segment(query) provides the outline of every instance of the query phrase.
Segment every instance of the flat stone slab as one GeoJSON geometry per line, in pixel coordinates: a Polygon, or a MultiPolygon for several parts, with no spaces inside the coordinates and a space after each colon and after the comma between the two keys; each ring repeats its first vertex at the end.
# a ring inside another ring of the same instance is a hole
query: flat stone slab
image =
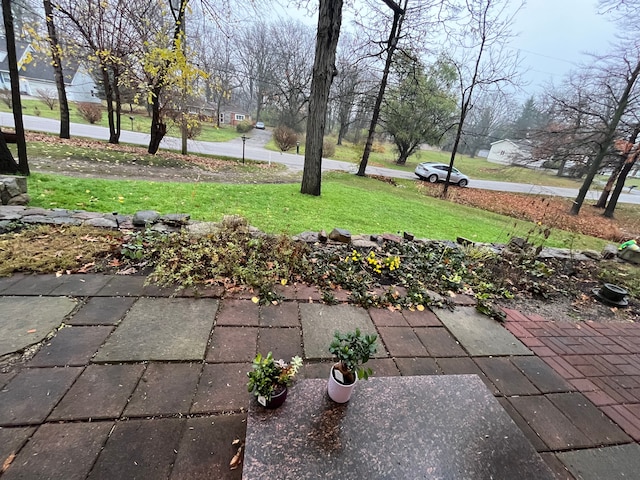
{"type": "Polygon", "coordinates": [[[637,478],[640,471],[640,446],[636,443],[602,448],[581,450],[556,454],[557,458],[564,464],[575,477],[584,480],[614,480],[618,479],[623,480],[637,478]]]}
{"type": "Polygon", "coordinates": [[[533,355],[533,353],[513,335],[494,320],[477,312],[474,307],[457,307],[454,311],[443,309],[436,310],[436,315],[471,356],[497,356],[520,355],[533,355]]]}
{"type": "Polygon", "coordinates": [[[134,305],[107,341],[94,358],[94,362],[162,361],[180,360],[187,361],[204,359],[205,351],[218,306],[218,300],[209,299],[155,298],[141,298],[134,305]]]}
{"type": "Polygon", "coordinates": [[[41,426],[25,447],[17,456],[3,475],[3,479],[14,479],[45,478],[53,480],[83,480],[89,472],[102,446],[106,440],[112,427],[112,423],[102,422],[86,423],[46,424],[41,426]]]}
{"type": "MultiPolygon", "coordinates": [[[[306,358],[322,359],[333,358],[328,349],[336,330],[345,333],[359,328],[363,334],[376,334],[376,329],[366,310],[349,305],[341,305],[329,306],[322,304],[308,304],[300,303],[299,307],[303,332],[303,344],[306,358]]],[[[379,337],[378,339],[378,352],[375,357],[386,357],[386,351],[379,337]]]]}
{"type": "Polygon", "coordinates": [[[103,297],[93,297],[88,300],[66,323],[73,325],[115,325],[123,318],[125,314],[131,307],[136,299],[129,297],[125,298],[103,297]]]}
{"type": "Polygon", "coordinates": [[[113,328],[112,326],[95,326],[93,327],[77,327],[63,328],[57,331],[56,336],[46,342],[44,346],[29,363],[29,367],[68,366],[85,366],[111,332],[113,328]]]}
{"type": "Polygon", "coordinates": [[[454,480],[488,479],[551,480],[555,477],[530,443],[478,377],[473,375],[374,378],[359,383],[349,403],[340,405],[329,400],[326,394],[326,380],[302,380],[293,386],[284,405],[276,410],[266,410],[252,402],[248,415],[243,480],[263,479],[362,478],[371,479],[394,478],[403,479],[426,478],[444,478],[454,480]]]}
{"type": "Polygon", "coordinates": [[[77,306],[75,301],[65,297],[49,297],[45,298],[39,297],[17,296],[13,297],[0,297],[0,312],[2,312],[2,322],[0,322],[0,356],[24,350],[28,346],[38,343],[62,323],[64,318],[77,306]]]}

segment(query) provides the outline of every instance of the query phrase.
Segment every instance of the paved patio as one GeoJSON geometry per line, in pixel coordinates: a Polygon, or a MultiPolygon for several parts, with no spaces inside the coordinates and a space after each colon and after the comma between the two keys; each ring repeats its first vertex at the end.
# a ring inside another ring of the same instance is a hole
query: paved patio
{"type": "Polygon", "coordinates": [[[382,349],[370,363],[376,377],[467,374],[477,375],[559,479],[599,479],[636,478],[640,463],[640,324],[556,323],[508,309],[505,326],[477,314],[464,296],[456,310],[414,311],[367,310],[344,304],[325,306],[317,289],[304,286],[283,287],[284,303],[259,307],[250,300],[251,294],[230,295],[218,288],[205,289],[196,299],[190,291],[171,299],[170,290],[144,285],[145,278],[107,275],[21,276],[0,279],[0,345],[8,351],[20,350],[30,344],[40,345],[29,361],[0,369],[0,463],[12,458],[1,479],[31,478],[80,479],[108,478],[241,479],[242,469],[228,470],[234,452],[233,439],[245,439],[247,414],[252,398],[246,391],[246,372],[255,353],[272,351],[277,359],[299,354],[305,358],[303,378],[327,378],[330,363],[326,339],[336,327],[357,326],[380,335],[382,349]]]}

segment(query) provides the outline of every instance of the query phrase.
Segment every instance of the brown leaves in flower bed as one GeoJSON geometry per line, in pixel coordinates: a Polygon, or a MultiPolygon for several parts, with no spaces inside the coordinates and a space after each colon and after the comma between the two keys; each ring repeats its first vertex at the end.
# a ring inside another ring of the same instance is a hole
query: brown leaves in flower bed
{"type": "Polygon", "coordinates": [[[40,226],[33,228],[29,228],[17,233],[7,234],[0,236],[0,276],[4,276],[19,272],[30,272],[51,273],[63,271],[70,273],[86,273],[95,269],[109,254],[120,246],[121,233],[97,228],[70,226],[40,226]]]}
{"type": "MultiPolygon", "coordinates": [[[[578,216],[569,215],[572,200],[559,197],[550,197],[467,188],[449,188],[448,200],[460,204],[479,208],[518,219],[542,224],[550,227],[578,233],[617,242],[636,236],[640,233],[640,228],[627,222],[603,217],[602,210],[597,209],[585,203],[578,216]]],[[[443,187],[439,185],[432,185],[422,182],[418,188],[425,194],[439,199],[443,187]]]]}

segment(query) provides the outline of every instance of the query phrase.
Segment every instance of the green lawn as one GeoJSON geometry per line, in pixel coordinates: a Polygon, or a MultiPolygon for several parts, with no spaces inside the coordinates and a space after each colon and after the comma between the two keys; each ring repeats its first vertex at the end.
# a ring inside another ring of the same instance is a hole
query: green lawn
{"type": "MultiPolygon", "coordinates": [[[[123,106],[121,129],[126,130],[146,133],[150,131],[151,120],[145,109],[135,106],[133,112],[130,112],[128,105],[123,106]],[[134,117],[132,124],[130,117],[134,117]]],[[[219,128],[212,124],[203,122],[202,131],[196,140],[216,142],[223,142],[241,136],[233,127],[226,126],[219,128]]],[[[51,110],[42,100],[27,99],[22,99],[23,114],[28,115],[39,116],[43,118],[60,119],[58,106],[51,110]]],[[[90,124],[79,114],[76,104],[69,103],[71,123],[90,124]]],[[[180,127],[169,120],[168,125],[167,135],[170,136],[180,137],[180,127]]],[[[107,115],[105,109],[101,120],[95,125],[108,127],[107,115]]],[[[12,111],[4,102],[0,102],[0,112],[6,112],[10,113],[12,111]]]]}
{"type": "MultiPolygon", "coordinates": [[[[224,214],[238,214],[246,217],[251,224],[266,232],[295,234],[304,231],[330,230],[336,227],[349,229],[352,233],[401,233],[407,231],[423,238],[454,240],[458,235],[481,242],[506,242],[513,235],[526,236],[528,231],[535,230],[535,225],[481,210],[462,206],[424,196],[418,193],[414,182],[404,181],[396,187],[383,182],[347,174],[333,173],[324,175],[322,196],[316,197],[299,194],[299,184],[267,185],[263,184],[163,183],[136,181],[119,181],[72,178],[55,175],[33,174],[28,180],[32,207],[83,209],[90,211],[132,213],[138,210],[151,209],[164,213],[190,213],[193,219],[206,220],[220,220],[224,214]]],[[[601,240],[560,231],[555,231],[547,243],[554,246],[601,249],[605,242],[601,240]]]]}

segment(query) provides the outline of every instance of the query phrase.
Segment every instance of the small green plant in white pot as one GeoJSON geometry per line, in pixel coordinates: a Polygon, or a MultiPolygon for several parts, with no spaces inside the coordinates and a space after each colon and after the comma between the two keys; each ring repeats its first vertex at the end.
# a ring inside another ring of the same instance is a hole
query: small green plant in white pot
{"type": "Polygon", "coordinates": [[[256,396],[259,404],[266,408],[276,408],[282,405],[286,399],[288,388],[292,383],[294,378],[302,364],[302,359],[298,356],[293,357],[290,363],[286,363],[283,359],[278,360],[274,360],[271,351],[264,358],[259,352],[252,363],[252,370],[247,373],[249,380],[247,384],[248,391],[256,396]]]}
{"type": "Polygon", "coordinates": [[[335,331],[334,338],[329,347],[329,351],[336,357],[337,363],[331,369],[328,385],[328,393],[330,398],[339,403],[348,402],[358,379],[367,379],[373,373],[371,369],[363,366],[377,351],[377,335],[363,335],[360,330],[356,328],[355,332],[342,333],[335,331]]]}

